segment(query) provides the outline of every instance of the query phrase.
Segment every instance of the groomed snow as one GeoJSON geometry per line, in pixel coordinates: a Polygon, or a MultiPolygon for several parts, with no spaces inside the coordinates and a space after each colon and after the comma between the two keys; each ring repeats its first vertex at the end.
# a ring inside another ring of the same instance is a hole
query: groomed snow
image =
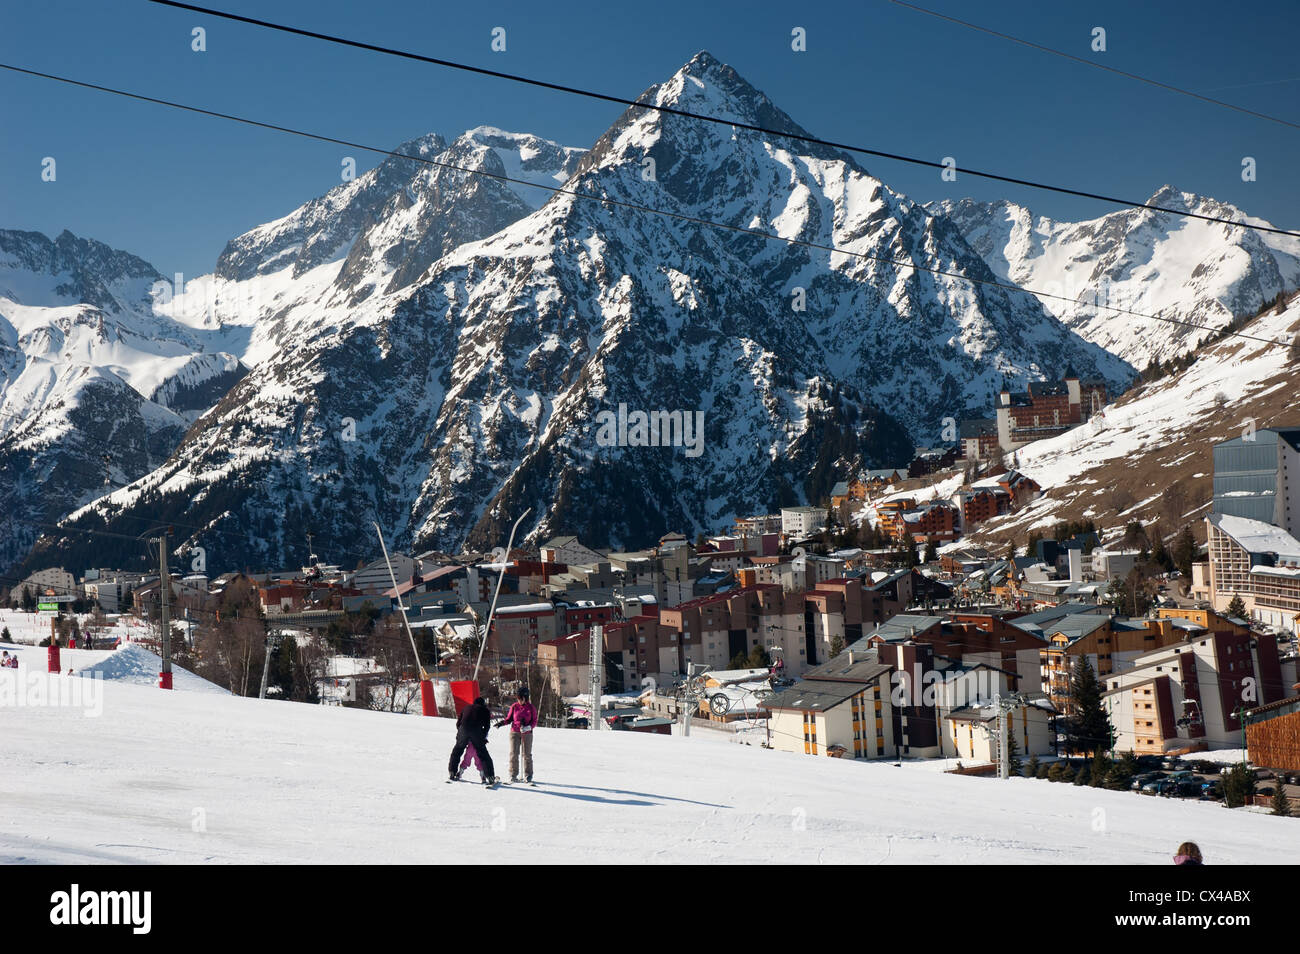
{"type": "MultiPolygon", "coordinates": [[[[444,766],[454,737],[451,721],[104,683],[102,715],[95,719],[72,707],[16,707],[5,714],[0,753],[6,770],[0,778],[0,863],[582,863],[868,863],[1169,864],[1175,846],[1189,838],[1198,841],[1211,865],[1278,863],[1293,855],[1300,838],[1295,821],[1187,802],[1021,779],[1004,782],[775,752],[668,736],[539,728],[534,750],[540,787],[483,791],[474,783],[443,784],[444,766]]],[[[504,770],[504,736],[493,730],[491,753],[504,770]]]]}

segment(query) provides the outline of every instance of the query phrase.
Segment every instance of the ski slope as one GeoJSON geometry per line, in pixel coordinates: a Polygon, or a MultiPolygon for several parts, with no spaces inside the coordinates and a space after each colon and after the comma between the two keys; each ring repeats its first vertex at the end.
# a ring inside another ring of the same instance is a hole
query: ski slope
{"type": "MultiPolygon", "coordinates": [[[[4,713],[0,742],[0,863],[638,863],[893,863],[1168,864],[1174,847],[1187,838],[1199,841],[1210,864],[1281,863],[1300,847],[1300,827],[1295,821],[1183,802],[1021,779],[1000,782],[876,764],[813,758],[679,737],[540,729],[534,746],[540,787],[483,790],[476,784],[442,782],[454,731],[449,721],[104,682],[101,716],[89,717],[73,706],[15,706],[4,713]]],[[[491,752],[504,771],[505,736],[493,730],[491,752]]],[[[7,670],[0,679],[68,679],[7,670]]]]}

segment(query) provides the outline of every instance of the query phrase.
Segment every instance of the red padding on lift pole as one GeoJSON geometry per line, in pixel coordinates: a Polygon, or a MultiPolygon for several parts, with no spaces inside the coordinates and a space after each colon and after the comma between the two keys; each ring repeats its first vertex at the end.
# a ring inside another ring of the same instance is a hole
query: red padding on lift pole
{"type": "Polygon", "coordinates": [[[435,717],[439,715],[434,693],[432,681],[428,679],[420,680],[420,688],[422,715],[435,717]]]}
{"type": "Polygon", "coordinates": [[[456,715],[458,716],[462,710],[473,704],[474,700],[479,696],[479,687],[476,680],[455,680],[450,683],[455,704],[456,715]]]}

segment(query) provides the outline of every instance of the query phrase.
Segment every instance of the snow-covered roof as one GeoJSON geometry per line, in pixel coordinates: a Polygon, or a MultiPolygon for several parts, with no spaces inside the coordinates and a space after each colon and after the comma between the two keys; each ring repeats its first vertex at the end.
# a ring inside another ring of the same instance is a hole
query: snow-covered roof
{"type": "Polygon", "coordinates": [[[1225,514],[1214,514],[1209,517],[1211,522],[1230,537],[1240,546],[1249,553],[1274,553],[1291,559],[1300,560],[1300,541],[1281,528],[1261,521],[1225,514]]]}
{"type": "Polygon", "coordinates": [[[703,678],[715,680],[719,682],[735,682],[745,680],[766,680],[769,675],[769,670],[765,668],[749,668],[736,670],[711,670],[705,673],[703,678]]]}
{"type": "Polygon", "coordinates": [[[540,602],[517,605],[497,606],[495,610],[495,617],[499,617],[523,614],[554,612],[555,608],[553,604],[540,602]]]}
{"type": "Polygon", "coordinates": [[[1279,566],[1253,565],[1249,571],[1253,574],[1261,574],[1291,578],[1300,578],[1300,566],[1279,566]]]}

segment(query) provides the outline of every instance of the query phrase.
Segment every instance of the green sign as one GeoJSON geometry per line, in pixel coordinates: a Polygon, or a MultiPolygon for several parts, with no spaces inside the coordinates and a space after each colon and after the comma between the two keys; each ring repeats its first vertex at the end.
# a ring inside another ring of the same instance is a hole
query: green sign
{"type": "Polygon", "coordinates": [[[59,612],[59,604],[55,602],[40,602],[36,605],[39,611],[46,611],[59,612]]]}

